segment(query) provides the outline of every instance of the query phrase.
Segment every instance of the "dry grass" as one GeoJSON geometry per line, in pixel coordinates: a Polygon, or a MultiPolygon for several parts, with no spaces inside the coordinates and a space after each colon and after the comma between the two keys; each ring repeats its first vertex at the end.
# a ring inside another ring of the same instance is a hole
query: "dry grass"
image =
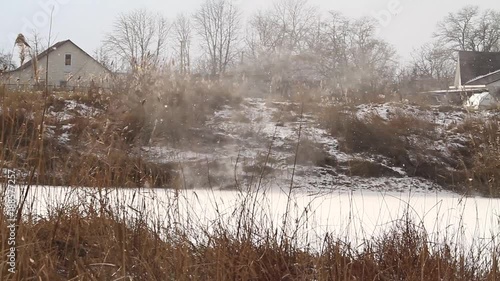
{"type": "Polygon", "coordinates": [[[353,153],[370,153],[383,155],[391,159],[394,163],[398,164],[405,161],[404,157],[409,145],[404,137],[412,134],[407,124],[413,121],[406,117],[394,119],[388,122],[383,119],[379,116],[373,113],[363,119],[356,116],[353,108],[341,106],[333,106],[324,110],[321,119],[324,125],[332,135],[339,138],[341,149],[353,153]]]}
{"type": "Polygon", "coordinates": [[[7,167],[22,171],[27,177],[33,175],[33,182],[37,184],[104,187],[117,186],[133,187],[142,186],[146,183],[160,187],[175,187],[177,178],[175,166],[152,163],[141,156],[140,147],[149,144],[153,141],[161,141],[165,145],[180,143],[198,142],[203,136],[197,129],[202,128],[208,118],[224,105],[237,106],[242,99],[232,94],[234,87],[220,82],[199,82],[181,79],[168,80],[162,84],[144,88],[140,87],[120,88],[114,92],[91,89],[86,93],[64,92],[50,93],[46,96],[41,92],[12,92],[1,87],[2,108],[0,122],[2,127],[0,159],[7,167]],[[31,172],[34,166],[36,172],[31,172]]]}
{"type": "MultiPolygon", "coordinates": [[[[431,121],[423,119],[399,110],[387,120],[374,113],[370,113],[362,118],[358,117],[356,108],[348,106],[337,105],[328,107],[324,110],[321,116],[321,121],[333,136],[338,137],[341,150],[351,153],[364,153],[370,155],[380,155],[389,159],[391,164],[402,168],[411,176],[426,178],[446,187],[459,192],[475,192],[496,197],[500,195],[500,176],[499,172],[500,148],[499,121],[498,117],[493,117],[488,120],[482,119],[466,119],[463,123],[450,125],[446,130],[453,133],[442,134],[437,131],[437,126],[431,121]],[[450,146],[447,154],[432,149],[436,141],[442,140],[446,144],[452,142],[446,138],[465,136],[466,140],[458,146],[450,146]]],[[[377,176],[373,165],[361,165],[357,163],[350,168],[355,170],[353,175],[366,175],[377,176]]],[[[381,170],[378,176],[384,175],[381,170]]],[[[450,110],[448,107],[441,110],[450,110]]]]}
{"type": "Polygon", "coordinates": [[[486,121],[475,119],[468,119],[459,129],[469,135],[470,140],[468,144],[468,148],[467,155],[469,156],[464,163],[466,175],[469,182],[469,188],[473,190],[478,190],[484,193],[494,196],[500,196],[500,120],[497,116],[486,121]]]}
{"type": "MultiPolygon", "coordinates": [[[[157,224],[137,209],[139,215],[131,216],[118,211],[119,205],[109,205],[101,201],[100,205],[69,205],[49,210],[49,216],[42,219],[27,216],[17,228],[17,272],[13,274],[7,272],[6,255],[2,254],[0,261],[2,268],[2,280],[29,280],[37,277],[43,280],[354,280],[497,280],[497,261],[479,255],[487,253],[471,254],[451,244],[435,244],[429,241],[425,231],[408,219],[397,221],[385,233],[366,242],[363,248],[357,249],[340,240],[329,235],[325,236],[319,250],[306,250],[296,247],[298,237],[288,238],[272,230],[259,230],[252,225],[240,225],[241,231],[236,234],[228,230],[230,226],[219,221],[209,228],[202,225],[197,226],[197,233],[192,233],[183,227],[172,224],[168,231],[150,227],[157,224]]],[[[7,253],[8,224],[5,217],[0,216],[0,231],[3,243],[2,252],[7,253]]],[[[241,212],[241,221],[249,223],[248,213],[241,212]]],[[[241,206],[247,210],[252,206],[241,206]]]]}
{"type": "MultiPolygon", "coordinates": [[[[80,95],[72,94],[70,98],[64,99],[55,95],[51,95],[44,99],[42,93],[29,93],[3,92],[2,112],[0,119],[2,126],[2,149],[0,153],[0,160],[4,163],[4,167],[18,170],[24,173],[26,182],[32,177],[32,183],[51,185],[90,186],[142,186],[145,180],[165,186],[175,181],[174,168],[149,162],[131,152],[127,136],[120,125],[107,125],[106,110],[110,102],[103,99],[96,99],[88,100],[86,92],[80,95]],[[102,113],[97,114],[87,113],[80,114],[76,110],[67,110],[67,101],[87,106],[102,113]],[[44,124],[44,133],[40,131],[43,112],[43,107],[47,108],[44,124]],[[56,117],[57,114],[69,114],[70,118],[63,121],[56,117]],[[103,181],[99,179],[103,175],[109,180],[103,181]],[[67,135],[65,141],[60,141],[63,135],[67,135]]],[[[130,126],[130,122],[124,122],[122,126],[130,126]]]]}
{"type": "Polygon", "coordinates": [[[283,126],[287,123],[295,123],[300,121],[300,110],[299,108],[299,113],[294,112],[296,111],[279,110],[273,113],[272,117],[272,121],[277,124],[281,124],[283,126]]]}
{"type": "Polygon", "coordinates": [[[231,121],[234,122],[238,123],[242,123],[246,124],[251,123],[251,121],[249,117],[243,112],[237,112],[236,114],[232,116],[231,121]]]}
{"type": "Polygon", "coordinates": [[[359,159],[348,161],[347,165],[347,169],[346,174],[353,176],[369,178],[386,177],[400,177],[400,174],[387,167],[386,167],[379,163],[371,161],[359,159]]]}
{"type": "Polygon", "coordinates": [[[201,137],[193,133],[193,128],[198,129],[203,127],[208,118],[225,105],[236,107],[241,103],[242,98],[234,93],[237,92],[237,87],[231,84],[227,84],[223,82],[176,80],[153,90],[152,98],[153,102],[147,104],[146,109],[147,113],[146,127],[151,130],[155,123],[158,123],[151,137],[165,139],[169,143],[177,144],[199,138],[201,137]]]}

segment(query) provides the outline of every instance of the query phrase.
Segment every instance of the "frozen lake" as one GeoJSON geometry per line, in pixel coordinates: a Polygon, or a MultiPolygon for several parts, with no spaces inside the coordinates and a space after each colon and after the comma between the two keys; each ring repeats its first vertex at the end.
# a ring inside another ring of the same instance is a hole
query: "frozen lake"
{"type": "Polygon", "coordinates": [[[91,203],[96,204],[101,200],[107,200],[111,206],[116,206],[119,211],[133,216],[139,213],[145,214],[147,219],[165,229],[171,229],[174,225],[195,233],[199,228],[210,231],[213,225],[221,224],[235,230],[242,213],[255,224],[255,230],[262,233],[269,230],[283,231],[284,224],[287,236],[296,235],[302,243],[302,247],[318,247],[327,232],[340,239],[348,239],[350,243],[361,245],[364,239],[370,239],[392,226],[406,214],[429,233],[431,241],[438,242],[445,238],[450,242],[461,244],[480,243],[484,245],[495,241],[499,233],[500,200],[476,197],[464,197],[448,192],[430,192],[426,193],[357,191],[353,192],[321,193],[294,192],[290,197],[285,191],[270,190],[250,193],[246,192],[211,190],[184,190],[178,191],[158,189],[113,189],[105,190],[52,187],[34,187],[29,194],[27,207],[34,213],[44,215],[53,207],[62,206],[73,203],[80,204],[91,203]],[[284,213],[288,214],[285,224],[284,213]]]}

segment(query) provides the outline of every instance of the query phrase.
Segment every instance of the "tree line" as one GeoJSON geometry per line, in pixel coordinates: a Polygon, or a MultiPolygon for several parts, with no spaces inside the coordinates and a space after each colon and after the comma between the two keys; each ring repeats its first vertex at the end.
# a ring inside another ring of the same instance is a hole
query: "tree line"
{"type": "MultiPolygon", "coordinates": [[[[344,97],[363,97],[390,93],[423,91],[432,88],[446,88],[452,83],[458,50],[481,51],[500,51],[500,12],[492,9],[481,9],[477,6],[466,6],[457,11],[451,12],[437,24],[432,41],[414,49],[410,63],[401,63],[393,46],[377,36],[377,22],[370,17],[349,18],[338,12],[332,11],[325,14],[307,0],[278,0],[269,8],[257,11],[245,20],[239,7],[231,0],[206,0],[193,14],[182,14],[171,20],[162,15],[146,10],[137,10],[118,16],[110,32],[106,34],[101,47],[94,52],[94,57],[107,67],[115,71],[138,73],[147,70],[169,70],[183,75],[190,74],[203,75],[213,79],[236,74],[243,74],[276,85],[276,91],[285,92],[296,84],[319,84],[333,95],[344,97]]],[[[14,68],[3,54],[0,58],[0,66],[6,69],[14,68]]]]}

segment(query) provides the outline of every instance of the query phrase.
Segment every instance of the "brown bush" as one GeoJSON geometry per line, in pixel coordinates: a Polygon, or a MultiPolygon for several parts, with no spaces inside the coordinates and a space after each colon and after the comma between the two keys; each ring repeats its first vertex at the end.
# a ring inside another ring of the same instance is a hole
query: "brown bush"
{"type": "Polygon", "coordinates": [[[349,108],[341,108],[335,107],[326,109],[327,113],[323,119],[323,123],[329,130],[332,135],[339,138],[341,149],[351,153],[370,153],[383,155],[391,159],[396,165],[409,164],[407,159],[407,149],[410,144],[403,138],[411,133],[408,128],[404,127],[405,121],[395,121],[387,122],[379,116],[375,114],[371,114],[362,120],[356,116],[354,111],[349,111],[349,108]]]}
{"type": "Polygon", "coordinates": [[[382,165],[382,164],[370,161],[357,159],[347,162],[347,174],[351,176],[355,176],[368,178],[383,177],[400,177],[401,175],[389,168],[382,165]]]}
{"type": "Polygon", "coordinates": [[[500,196],[500,120],[498,117],[485,121],[477,121],[472,125],[468,124],[470,127],[468,132],[471,139],[469,145],[469,149],[471,152],[471,157],[468,161],[464,161],[466,172],[469,182],[469,187],[474,190],[478,190],[486,194],[490,194],[493,196],[500,196]]]}
{"type": "Polygon", "coordinates": [[[288,160],[288,164],[293,164],[295,163],[301,165],[307,165],[314,164],[312,165],[323,166],[320,164],[327,164],[324,162],[328,162],[328,157],[324,152],[321,145],[316,143],[308,138],[303,138],[300,142],[298,149],[296,152],[297,155],[290,156],[288,160]]]}
{"type": "Polygon", "coordinates": [[[225,105],[232,106],[238,106],[242,100],[241,97],[234,95],[235,90],[233,86],[221,82],[178,80],[158,90],[158,100],[151,103],[147,103],[146,112],[146,125],[148,133],[152,133],[152,138],[157,138],[166,139],[168,142],[178,144],[184,141],[196,139],[201,137],[193,134],[197,129],[204,127],[205,123],[214,113],[225,105]],[[156,127],[153,132],[155,121],[156,127]]]}
{"type": "MultiPolygon", "coordinates": [[[[468,150],[451,149],[452,153],[451,157],[432,150],[430,144],[443,137],[436,132],[436,125],[432,122],[398,110],[386,120],[375,113],[370,113],[362,118],[357,116],[357,108],[346,106],[336,105],[325,109],[321,116],[322,123],[330,132],[334,136],[338,138],[341,150],[351,153],[366,153],[372,155],[380,155],[389,159],[390,164],[404,169],[409,176],[426,178],[439,184],[459,191],[463,190],[467,177],[464,170],[464,162],[468,163],[471,161],[464,158],[468,150]]],[[[354,175],[366,175],[375,176],[377,172],[372,165],[354,165],[354,175]]],[[[471,130],[464,127],[458,130],[471,130]]],[[[386,174],[379,171],[381,175],[386,174]]]]}

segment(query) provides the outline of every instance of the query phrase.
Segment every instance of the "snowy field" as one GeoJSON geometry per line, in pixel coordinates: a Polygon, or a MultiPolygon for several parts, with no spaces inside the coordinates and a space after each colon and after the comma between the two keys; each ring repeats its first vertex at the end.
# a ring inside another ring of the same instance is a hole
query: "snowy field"
{"type": "Polygon", "coordinates": [[[34,214],[46,215],[47,210],[71,204],[96,203],[100,200],[107,200],[108,205],[117,206],[118,211],[132,216],[141,213],[152,223],[164,230],[172,229],[174,225],[195,233],[201,229],[210,230],[213,225],[221,224],[230,228],[235,227],[243,209],[247,217],[251,217],[258,233],[268,231],[282,231],[286,212],[286,232],[288,236],[295,235],[305,248],[319,248],[325,234],[329,233],[354,245],[362,246],[364,240],[376,237],[407,215],[420,227],[424,227],[433,242],[446,241],[468,246],[475,244],[493,246],[499,235],[500,200],[460,196],[446,192],[413,193],[409,192],[377,192],[367,191],[316,193],[295,191],[289,197],[287,192],[272,190],[263,190],[253,193],[233,191],[209,190],[208,189],[175,191],[159,189],[116,189],[104,190],[51,187],[35,187],[29,192],[27,208],[34,214]]]}

